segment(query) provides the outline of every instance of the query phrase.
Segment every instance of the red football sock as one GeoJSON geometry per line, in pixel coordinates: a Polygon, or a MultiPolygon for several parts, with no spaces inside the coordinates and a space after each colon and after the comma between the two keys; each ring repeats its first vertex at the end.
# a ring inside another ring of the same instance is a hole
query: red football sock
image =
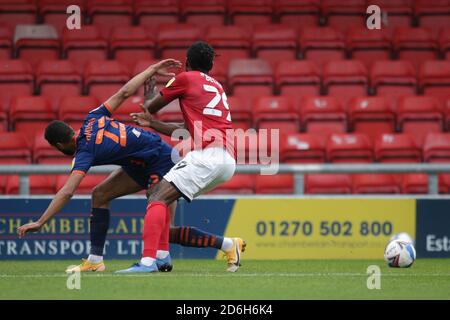
{"type": "Polygon", "coordinates": [[[168,209],[166,204],[160,202],[154,201],[148,204],[146,214],[144,219],[143,242],[144,242],[143,257],[150,257],[156,259],[156,252],[158,248],[161,236],[166,224],[166,217],[168,209]]]}
{"type": "Polygon", "coordinates": [[[170,225],[171,219],[170,210],[171,209],[167,208],[166,213],[166,218],[164,228],[162,231],[159,244],[158,249],[159,250],[169,251],[169,235],[170,225]]]}

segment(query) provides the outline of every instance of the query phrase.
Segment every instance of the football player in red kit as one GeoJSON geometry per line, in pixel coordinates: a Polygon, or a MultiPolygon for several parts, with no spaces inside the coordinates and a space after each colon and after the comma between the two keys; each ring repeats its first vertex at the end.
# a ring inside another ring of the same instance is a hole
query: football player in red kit
{"type": "MultiPolygon", "coordinates": [[[[212,68],[215,54],[213,48],[207,43],[200,41],[190,46],[187,51],[186,71],[179,74],[174,78],[161,90],[159,95],[145,106],[149,113],[132,114],[136,122],[141,125],[145,123],[156,131],[169,136],[177,129],[187,129],[194,142],[194,148],[165,175],[161,181],[157,183],[149,196],[143,234],[144,247],[141,260],[129,268],[118,272],[123,273],[146,272],[154,272],[158,270],[156,264],[156,252],[158,248],[159,239],[169,231],[166,221],[171,218],[168,206],[182,196],[189,202],[199,195],[211,190],[232,177],[236,166],[236,154],[234,146],[234,134],[230,111],[227,102],[227,97],[221,84],[207,74],[212,68]],[[175,99],[179,99],[180,106],[184,119],[184,123],[178,124],[161,122],[153,119],[151,115],[159,111],[175,99]]],[[[244,250],[246,245],[241,238],[233,238],[233,250],[228,256],[228,271],[236,272],[240,265],[241,254],[244,250]]]]}

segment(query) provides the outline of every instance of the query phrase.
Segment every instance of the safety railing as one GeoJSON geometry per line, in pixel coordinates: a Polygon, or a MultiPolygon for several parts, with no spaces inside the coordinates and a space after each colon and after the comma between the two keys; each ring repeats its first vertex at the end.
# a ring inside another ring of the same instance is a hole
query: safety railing
{"type": "MultiPolygon", "coordinates": [[[[439,194],[439,189],[438,174],[445,173],[450,173],[450,164],[436,163],[425,163],[415,164],[410,163],[406,164],[279,164],[277,173],[288,173],[294,175],[295,187],[295,194],[304,194],[304,174],[333,173],[417,173],[424,173],[428,175],[428,190],[429,194],[439,194]]],[[[20,195],[29,195],[29,175],[52,174],[67,174],[70,170],[70,166],[62,165],[0,165],[0,175],[19,175],[19,191],[20,195]]],[[[237,165],[236,173],[255,174],[259,174],[269,166],[256,165],[237,165]]],[[[118,167],[116,166],[101,166],[91,168],[88,174],[108,174],[118,167]]]]}

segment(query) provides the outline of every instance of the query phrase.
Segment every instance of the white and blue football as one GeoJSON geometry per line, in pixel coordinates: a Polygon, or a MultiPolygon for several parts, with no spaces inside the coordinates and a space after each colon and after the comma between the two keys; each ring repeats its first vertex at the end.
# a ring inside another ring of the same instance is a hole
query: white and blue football
{"type": "Polygon", "coordinates": [[[384,257],[386,261],[390,267],[403,268],[407,268],[411,266],[414,262],[416,258],[416,252],[414,247],[412,243],[399,240],[393,240],[387,245],[385,250],[384,257]]]}

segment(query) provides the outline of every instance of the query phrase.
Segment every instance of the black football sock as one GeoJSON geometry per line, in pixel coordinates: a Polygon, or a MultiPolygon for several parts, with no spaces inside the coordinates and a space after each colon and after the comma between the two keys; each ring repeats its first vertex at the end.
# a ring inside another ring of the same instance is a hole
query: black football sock
{"type": "Polygon", "coordinates": [[[103,251],[109,225],[110,215],[109,209],[97,208],[92,208],[92,213],[90,219],[90,236],[91,244],[90,253],[94,255],[103,256],[103,251]]]}

